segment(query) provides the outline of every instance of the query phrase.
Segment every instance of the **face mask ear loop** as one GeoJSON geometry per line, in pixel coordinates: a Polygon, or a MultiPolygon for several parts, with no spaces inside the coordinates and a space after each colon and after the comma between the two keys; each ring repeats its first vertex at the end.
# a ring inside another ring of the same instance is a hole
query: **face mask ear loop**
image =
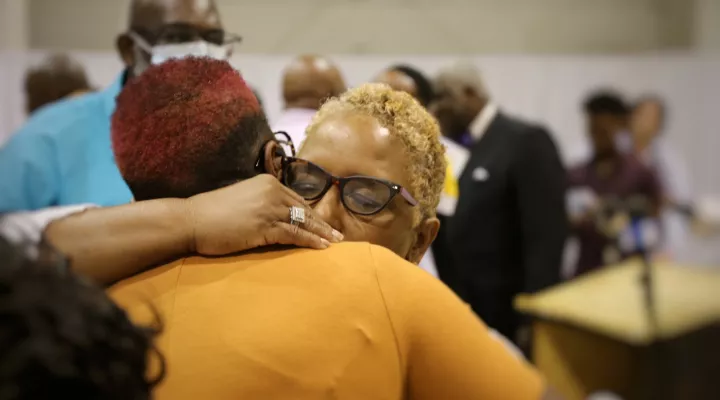
{"type": "Polygon", "coordinates": [[[137,45],[143,50],[147,52],[148,54],[152,55],[152,46],[150,46],[148,42],[141,36],[137,33],[133,31],[131,31],[126,34],[134,41],[134,43],[137,45]]]}

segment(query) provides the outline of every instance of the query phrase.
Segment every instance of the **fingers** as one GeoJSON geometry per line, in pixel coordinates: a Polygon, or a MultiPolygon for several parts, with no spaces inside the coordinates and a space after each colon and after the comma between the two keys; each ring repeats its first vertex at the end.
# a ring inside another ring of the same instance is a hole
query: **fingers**
{"type": "MultiPolygon", "coordinates": [[[[281,198],[280,205],[276,215],[278,221],[285,223],[293,229],[298,229],[298,232],[306,231],[327,241],[336,243],[343,240],[343,235],[320,218],[316,216],[313,210],[305,204],[305,199],[294,191],[276,180],[272,186],[278,186],[281,190],[278,194],[281,198]],[[290,211],[290,207],[302,207],[305,211],[305,222],[301,224],[300,228],[289,224],[290,211]]],[[[289,244],[297,244],[295,243],[286,243],[289,244]]]]}
{"type": "Polygon", "coordinates": [[[317,249],[325,249],[330,246],[330,242],[327,240],[298,226],[283,222],[276,222],[267,237],[268,244],[276,244],[295,245],[301,247],[305,247],[317,249]]]}
{"type": "Polygon", "coordinates": [[[305,222],[300,225],[300,228],[304,229],[329,241],[335,243],[343,241],[343,235],[317,216],[316,216],[311,208],[304,206],[305,210],[305,222]]]}
{"type": "Polygon", "coordinates": [[[288,204],[288,206],[293,205],[296,203],[304,203],[304,198],[291,189],[285,186],[280,180],[276,179],[274,179],[274,184],[276,184],[280,187],[282,192],[286,195],[285,198],[293,199],[292,200],[292,204],[288,204]]]}
{"type": "Polygon", "coordinates": [[[285,188],[294,195],[285,199],[283,203],[286,207],[278,210],[279,214],[278,216],[280,221],[289,222],[290,207],[302,207],[305,211],[305,222],[301,224],[302,228],[331,242],[339,242],[343,240],[343,235],[317,216],[311,208],[305,204],[305,200],[292,190],[285,188]],[[300,198],[298,200],[295,196],[296,196],[300,198]]]}

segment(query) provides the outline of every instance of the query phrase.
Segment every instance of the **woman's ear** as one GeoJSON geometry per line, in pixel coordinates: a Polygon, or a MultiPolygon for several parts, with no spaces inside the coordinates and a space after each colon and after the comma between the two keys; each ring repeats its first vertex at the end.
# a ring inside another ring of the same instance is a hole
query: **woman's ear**
{"type": "Polygon", "coordinates": [[[279,155],[284,153],[283,152],[282,148],[276,141],[272,140],[267,142],[264,149],[264,168],[265,172],[274,176],[280,178],[282,171],[282,157],[279,155]]]}
{"type": "Polygon", "coordinates": [[[436,237],[440,226],[439,218],[433,217],[427,219],[420,223],[420,224],[416,229],[417,234],[416,239],[406,258],[409,261],[415,264],[419,264],[425,253],[436,237]]]}

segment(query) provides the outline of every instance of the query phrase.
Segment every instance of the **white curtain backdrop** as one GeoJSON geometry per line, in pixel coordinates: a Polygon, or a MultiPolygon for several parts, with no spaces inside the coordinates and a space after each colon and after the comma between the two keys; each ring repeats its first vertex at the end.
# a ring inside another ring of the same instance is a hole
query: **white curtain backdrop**
{"type": "MultiPolygon", "coordinates": [[[[492,95],[506,112],[543,123],[552,130],[567,162],[572,163],[583,157],[587,150],[583,120],[580,106],[586,94],[596,88],[611,87],[626,93],[630,99],[645,93],[656,93],[667,99],[670,115],[667,131],[667,141],[685,158],[692,176],[695,192],[699,195],[720,193],[720,180],[716,171],[720,165],[716,160],[720,142],[717,115],[720,111],[720,59],[685,55],[649,55],[645,56],[485,56],[472,59],[483,71],[492,95]]],[[[22,79],[25,69],[37,62],[44,54],[37,53],[0,53],[0,144],[24,121],[22,79]]],[[[281,110],[280,81],[281,72],[292,56],[243,55],[234,56],[233,64],[241,70],[246,80],[260,93],[269,119],[275,119],[281,110]]],[[[340,66],[349,84],[356,85],[369,80],[384,67],[399,62],[412,64],[432,75],[441,67],[456,59],[452,57],[374,56],[339,56],[332,57],[340,66]]],[[[74,53],[76,57],[85,64],[91,79],[99,88],[107,85],[120,73],[122,66],[115,53],[74,53]]]]}

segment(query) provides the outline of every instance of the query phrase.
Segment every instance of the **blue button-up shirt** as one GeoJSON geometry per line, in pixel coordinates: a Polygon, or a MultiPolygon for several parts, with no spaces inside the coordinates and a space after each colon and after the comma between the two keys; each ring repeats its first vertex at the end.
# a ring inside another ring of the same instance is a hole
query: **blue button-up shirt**
{"type": "Polygon", "coordinates": [[[109,87],[103,91],[61,101],[37,111],[18,132],[13,135],[5,146],[0,149],[0,213],[25,210],[34,210],[52,206],[90,203],[102,206],[109,206],[127,203],[132,199],[131,193],[121,176],[115,163],[110,141],[110,119],[115,107],[115,99],[121,88],[123,79],[122,75],[109,87]]]}

